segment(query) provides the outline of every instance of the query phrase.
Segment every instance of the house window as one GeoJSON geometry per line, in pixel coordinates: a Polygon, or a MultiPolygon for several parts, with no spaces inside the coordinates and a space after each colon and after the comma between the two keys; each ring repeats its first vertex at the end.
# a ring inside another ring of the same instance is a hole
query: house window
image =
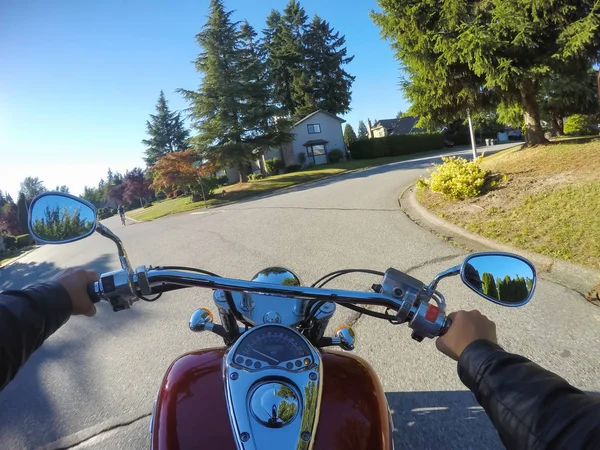
{"type": "Polygon", "coordinates": [[[320,124],[309,124],[308,126],[307,124],[308,133],[311,134],[316,134],[321,133],[321,129],[320,124]]]}

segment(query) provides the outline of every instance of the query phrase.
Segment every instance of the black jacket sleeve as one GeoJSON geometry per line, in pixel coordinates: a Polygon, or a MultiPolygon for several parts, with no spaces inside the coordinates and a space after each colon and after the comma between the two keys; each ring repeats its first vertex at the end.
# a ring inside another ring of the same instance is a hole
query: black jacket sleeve
{"type": "Polygon", "coordinates": [[[600,449],[600,398],[588,395],[567,383],[564,379],[521,356],[505,352],[501,347],[488,341],[480,340],[470,344],[461,355],[458,366],[459,376],[464,384],[472,391],[496,428],[504,445],[509,449],[600,449]]]}
{"type": "Polygon", "coordinates": [[[35,350],[40,347],[45,340],[67,321],[71,314],[72,306],[69,294],[63,286],[57,283],[47,283],[37,284],[23,290],[7,291],[0,293],[0,390],[4,388],[14,377],[35,350]]]}

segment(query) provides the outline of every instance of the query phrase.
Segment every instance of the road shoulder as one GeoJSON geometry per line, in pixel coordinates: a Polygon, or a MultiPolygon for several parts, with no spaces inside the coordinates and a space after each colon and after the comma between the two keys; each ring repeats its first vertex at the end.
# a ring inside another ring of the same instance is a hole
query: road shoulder
{"type": "Polygon", "coordinates": [[[594,269],[510,246],[485,238],[447,221],[429,211],[416,200],[416,185],[410,185],[398,198],[400,208],[413,222],[437,235],[441,238],[471,251],[499,251],[515,253],[524,256],[533,262],[536,267],[539,276],[543,278],[567,287],[577,292],[596,305],[600,306],[600,301],[591,299],[590,294],[600,282],[600,272],[594,269]]]}

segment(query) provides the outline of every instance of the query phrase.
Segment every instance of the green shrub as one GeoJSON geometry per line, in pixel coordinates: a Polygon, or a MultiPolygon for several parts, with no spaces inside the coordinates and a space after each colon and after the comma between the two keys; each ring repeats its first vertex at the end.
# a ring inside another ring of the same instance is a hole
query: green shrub
{"type": "Polygon", "coordinates": [[[340,149],[335,148],[335,149],[330,150],[328,154],[329,161],[334,164],[339,162],[343,160],[344,154],[340,149]]]}
{"type": "Polygon", "coordinates": [[[16,240],[16,244],[17,248],[21,248],[26,247],[32,244],[33,242],[33,238],[28,234],[24,234],[15,237],[16,240]]]}
{"type": "Polygon", "coordinates": [[[153,206],[153,203],[151,202],[147,202],[149,203],[144,204],[143,208],[148,208],[153,206]]]}
{"type": "Polygon", "coordinates": [[[480,194],[485,182],[486,172],[479,165],[481,157],[474,161],[469,161],[463,158],[457,157],[442,157],[443,164],[435,164],[435,170],[430,171],[431,175],[430,180],[425,182],[433,192],[439,192],[448,198],[462,200],[476,196],[480,194]]]}
{"type": "Polygon", "coordinates": [[[297,164],[293,165],[290,165],[285,168],[285,172],[287,173],[291,173],[299,171],[301,168],[301,166],[297,164]]]}
{"type": "Polygon", "coordinates": [[[252,174],[248,175],[248,180],[251,181],[259,180],[264,178],[263,174],[259,173],[255,173],[257,174],[252,174]]]}
{"type": "Polygon", "coordinates": [[[110,208],[102,207],[104,208],[99,208],[97,211],[98,219],[103,220],[107,218],[112,217],[116,212],[114,209],[110,208]]]}
{"type": "Polygon", "coordinates": [[[350,144],[350,151],[352,159],[368,159],[392,156],[399,156],[442,149],[444,146],[444,138],[441,133],[419,133],[417,134],[395,135],[380,138],[366,139],[358,140],[350,144]]]}
{"type": "Polygon", "coordinates": [[[277,158],[272,158],[274,159],[266,160],[265,163],[266,169],[269,174],[272,175],[277,175],[283,167],[283,162],[277,158]]]}
{"type": "Polygon", "coordinates": [[[586,115],[576,114],[569,117],[565,120],[564,127],[564,133],[567,134],[588,135],[593,134],[597,134],[598,132],[593,126],[591,117],[586,115]]]}
{"type": "Polygon", "coordinates": [[[3,237],[3,241],[6,249],[8,251],[12,251],[16,249],[17,247],[17,241],[15,237],[11,235],[7,235],[3,237]]]}
{"type": "Polygon", "coordinates": [[[184,191],[180,189],[178,189],[173,192],[173,197],[175,198],[183,195],[184,193],[184,191]]]}
{"type": "Polygon", "coordinates": [[[304,165],[304,164],[306,161],[306,153],[298,153],[298,160],[300,164],[300,165],[304,165]]]}
{"type": "Polygon", "coordinates": [[[167,198],[167,194],[163,191],[158,191],[160,192],[156,192],[155,196],[157,200],[163,200],[167,198]]]}
{"type": "Polygon", "coordinates": [[[190,188],[192,195],[197,197],[202,195],[202,190],[206,196],[211,195],[220,185],[217,177],[212,176],[210,177],[200,178],[199,182],[195,184],[190,186],[190,188]]]}
{"type": "Polygon", "coordinates": [[[228,185],[229,184],[229,180],[227,176],[228,175],[222,175],[217,178],[217,180],[220,186],[228,185]]]}

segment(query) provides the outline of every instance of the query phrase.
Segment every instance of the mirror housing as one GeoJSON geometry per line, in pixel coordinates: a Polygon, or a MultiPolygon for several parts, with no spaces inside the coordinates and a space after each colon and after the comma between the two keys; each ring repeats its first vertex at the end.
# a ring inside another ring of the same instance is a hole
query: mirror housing
{"type": "Polygon", "coordinates": [[[28,217],[28,227],[31,235],[39,242],[46,244],[60,244],[72,242],[88,237],[95,231],[97,226],[96,209],[91,203],[72,195],[59,192],[45,192],[35,197],[30,206],[28,217]]]}
{"type": "Polygon", "coordinates": [[[536,283],[536,272],[533,264],[526,259],[514,254],[498,252],[485,252],[470,255],[465,259],[460,269],[460,275],[463,282],[471,289],[484,298],[502,306],[517,307],[526,304],[533,295],[536,283]]]}

